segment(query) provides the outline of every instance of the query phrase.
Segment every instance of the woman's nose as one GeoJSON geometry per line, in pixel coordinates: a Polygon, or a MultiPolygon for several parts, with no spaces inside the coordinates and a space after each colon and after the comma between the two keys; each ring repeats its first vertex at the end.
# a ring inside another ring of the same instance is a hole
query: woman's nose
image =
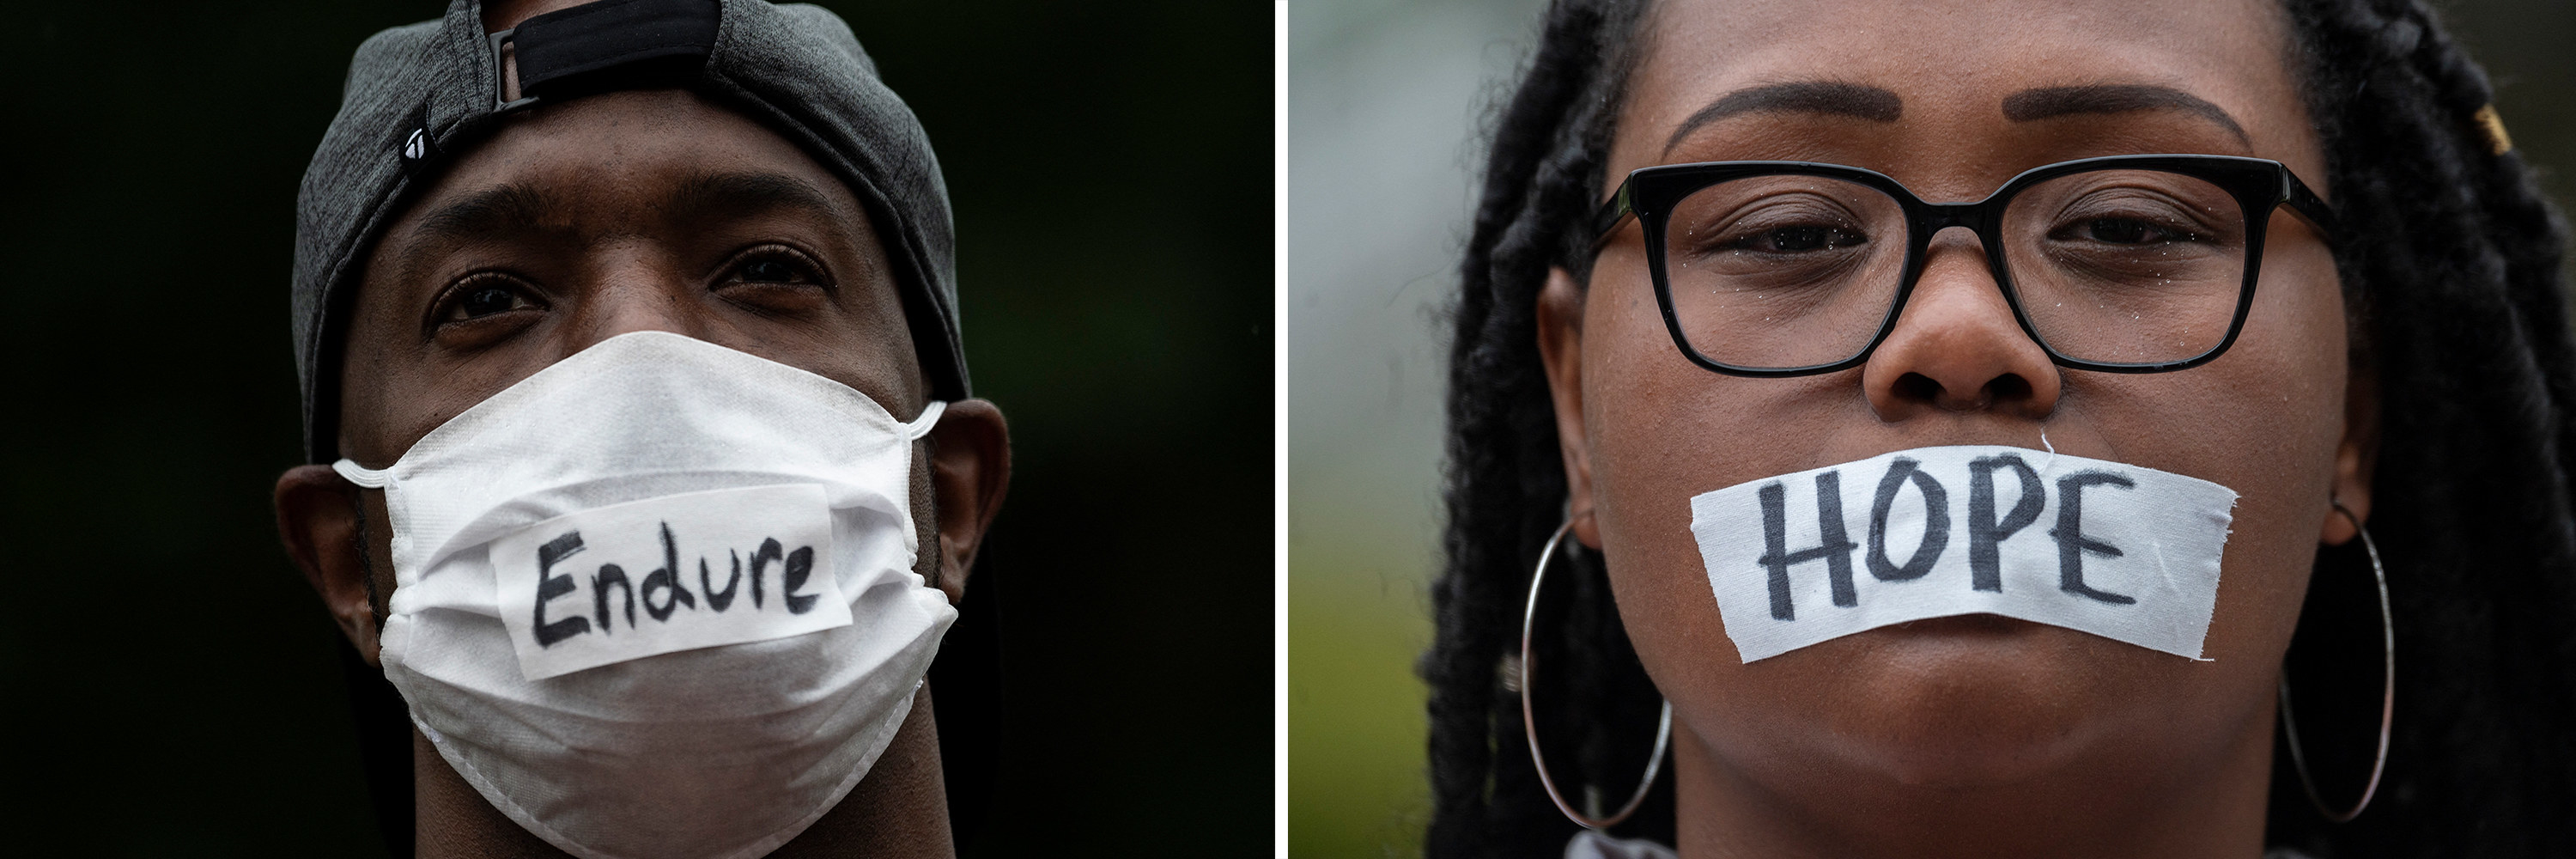
{"type": "Polygon", "coordinates": [[[1898,421],[1933,410],[1956,412],[1989,411],[2041,420],[2053,412],[2062,384],[2059,368],[2019,326],[1975,237],[1961,227],[1936,235],[1926,251],[1926,263],[1896,325],[1864,366],[1862,382],[1872,407],[1883,420],[1898,421]]]}

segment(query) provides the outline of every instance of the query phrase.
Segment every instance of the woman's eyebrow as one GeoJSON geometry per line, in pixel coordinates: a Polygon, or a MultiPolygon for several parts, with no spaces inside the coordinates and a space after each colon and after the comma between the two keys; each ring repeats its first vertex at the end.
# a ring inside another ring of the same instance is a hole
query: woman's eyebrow
{"type": "Polygon", "coordinates": [[[1894,92],[1880,87],[1837,81],[1796,81],[1758,86],[1734,91],[1720,97],[1682,121],[1668,140],[1665,150],[1667,154],[1692,132],[1705,125],[1733,115],[1760,112],[1791,112],[1853,117],[1875,122],[1895,122],[1902,115],[1902,99],[1894,92]]]}
{"type": "Polygon", "coordinates": [[[2176,110],[2200,116],[2218,124],[2247,146],[2251,146],[2250,138],[2236,120],[2219,106],[2184,91],[2166,86],[2133,84],[2101,84],[2094,85],[2033,88],[2006,97],[2001,104],[2004,115],[2011,121],[2024,122],[2079,114],[2109,114],[2157,110],[2176,110]]]}

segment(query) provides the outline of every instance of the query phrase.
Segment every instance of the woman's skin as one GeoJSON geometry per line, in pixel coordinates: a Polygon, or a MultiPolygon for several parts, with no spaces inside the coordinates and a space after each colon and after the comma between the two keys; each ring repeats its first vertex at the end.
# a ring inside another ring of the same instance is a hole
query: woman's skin
{"type": "MultiPolygon", "coordinates": [[[[1934,237],[1926,269],[1896,328],[1862,368],[1808,377],[1766,380],[1716,374],[1689,364],[1663,329],[1633,221],[1601,251],[1588,285],[1555,270],[1539,299],[1539,327],[1581,542],[1602,551],[1625,625],[1647,670],[1674,708],[1679,852],[1685,857],[2088,856],[2257,857],[2261,852],[2273,737],[2275,685],[2319,542],[2341,544],[2356,533],[2329,500],[2367,516],[2371,420],[2367,381],[2351,375],[2337,271],[2320,235],[2283,209],[2272,216],[2259,289],[2243,335],[2221,359],[2180,373],[2122,375],[2060,369],[2016,325],[1971,232],[1954,228],[1934,237]],[[2040,449],[2042,431],[2057,451],[2204,478],[2240,492],[2203,663],[2054,626],[1978,614],[1884,627],[1742,665],[1719,617],[1689,525],[1691,495],[1760,478],[1922,446],[1997,443],[2040,449]]],[[[1640,166],[1715,160],[1796,159],[1855,165],[1889,174],[1928,201],[1979,200],[2023,169],[2086,156],[2164,152],[2245,155],[2280,160],[2330,200],[2322,154],[2289,63],[2288,21],[2271,4],[2225,0],[2141,3],[2002,0],[1930,4],[1900,0],[1667,0],[1648,15],[1603,179],[1606,189],[1640,166]],[[1805,106],[1729,115],[1674,136],[1702,107],[1745,88],[1808,80],[1880,87],[1903,99],[1893,122],[1805,106]],[[2164,86],[2217,106],[2243,133],[2201,111],[2158,105],[2009,120],[2002,101],[2033,87],[2164,86]]]]}
{"type": "MultiPolygon", "coordinates": [[[[849,385],[907,421],[921,413],[929,391],[878,231],[851,190],[796,146],[760,125],[685,91],[612,92],[530,110],[463,154],[393,222],[372,252],[348,316],[341,385],[339,449],[364,467],[387,468],[431,429],[537,371],[610,337],[643,329],[675,332],[798,367],[849,385]]],[[[276,502],[287,547],[367,663],[379,665],[378,630],[395,586],[383,492],[355,488],[326,466],[306,465],[280,476],[276,502]]],[[[926,687],[876,765],[836,806],[771,857],[944,857],[953,855],[930,692],[926,687]]],[[[914,453],[910,492],[922,550],[916,572],[959,601],[978,544],[1008,485],[1007,429],[991,402],[954,402],[914,453]]],[[[496,811],[414,730],[418,856],[489,859],[568,856],[496,811]]],[[[497,4],[485,18],[494,31],[567,2],[497,4]]]]}

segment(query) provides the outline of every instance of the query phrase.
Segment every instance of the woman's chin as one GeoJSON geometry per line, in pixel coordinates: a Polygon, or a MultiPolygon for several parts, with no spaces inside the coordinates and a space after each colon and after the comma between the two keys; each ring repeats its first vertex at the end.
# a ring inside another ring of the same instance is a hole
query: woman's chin
{"type": "MultiPolygon", "coordinates": [[[[1889,625],[1776,657],[1783,676],[1802,677],[1799,712],[1825,715],[1791,743],[1823,744],[1791,753],[1791,758],[1835,761],[1833,779],[1868,778],[1892,787],[1969,789],[2070,784],[2111,772],[2128,772],[2132,778],[2161,767],[2141,757],[2140,736],[2172,730],[2169,708],[2190,661],[2073,630],[1988,614],[1973,614],[1889,625]]],[[[1758,674],[1762,662],[1745,668],[1758,674]]]]}

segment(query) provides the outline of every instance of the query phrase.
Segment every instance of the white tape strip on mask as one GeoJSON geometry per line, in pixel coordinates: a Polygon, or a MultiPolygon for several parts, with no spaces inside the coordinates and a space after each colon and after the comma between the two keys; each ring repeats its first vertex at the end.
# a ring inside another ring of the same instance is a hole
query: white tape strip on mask
{"type": "Polygon", "coordinates": [[[607,664],[682,650],[783,638],[853,624],[853,614],[831,571],[833,523],[823,488],[815,484],[792,484],[694,492],[601,507],[546,520],[501,537],[489,545],[500,613],[526,679],[539,680],[607,664]]]}
{"type": "Polygon", "coordinates": [[[1692,497],[1694,531],[1727,631],[1747,663],[1850,634],[1912,620],[1987,612],[2067,628],[2198,660],[2213,610],[2236,492],[2212,482],[2115,462],[2001,446],[1946,446],[1899,451],[1853,462],[1747,482],[1692,497]]]}

